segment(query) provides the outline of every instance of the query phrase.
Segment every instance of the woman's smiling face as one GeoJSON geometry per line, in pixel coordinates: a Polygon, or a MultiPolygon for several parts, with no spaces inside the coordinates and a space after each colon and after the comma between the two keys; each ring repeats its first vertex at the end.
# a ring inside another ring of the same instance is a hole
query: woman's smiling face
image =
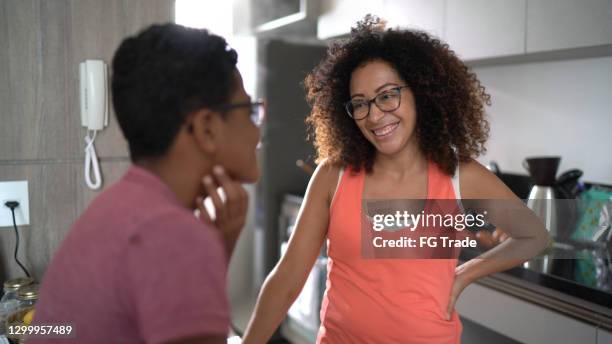
{"type": "MultiPolygon", "coordinates": [[[[398,153],[410,143],[416,144],[415,128],[416,124],[416,108],[413,94],[408,87],[399,88],[399,105],[396,109],[389,111],[383,111],[374,103],[369,104],[369,114],[365,119],[354,120],[362,133],[376,148],[380,154],[391,155],[398,153]]],[[[381,60],[372,60],[361,65],[352,72],[350,83],[350,91],[351,101],[368,101],[381,94],[380,101],[388,97],[383,92],[389,91],[391,95],[398,87],[407,86],[398,73],[389,63],[381,60]]],[[[361,105],[368,107],[367,103],[361,105]]]]}

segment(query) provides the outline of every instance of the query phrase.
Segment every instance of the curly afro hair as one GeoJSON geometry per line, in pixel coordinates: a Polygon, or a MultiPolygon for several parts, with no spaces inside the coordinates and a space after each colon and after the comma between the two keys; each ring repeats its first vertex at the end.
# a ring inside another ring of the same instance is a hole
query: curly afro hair
{"type": "Polygon", "coordinates": [[[357,172],[363,168],[369,174],[372,170],[376,149],[362,134],[353,119],[347,115],[344,104],[350,99],[349,88],[350,78],[355,69],[372,60],[381,60],[390,64],[407,84],[414,95],[417,115],[416,133],[420,149],[428,160],[435,162],[447,174],[452,176],[459,162],[465,162],[486,151],[484,145],[489,135],[489,124],[485,117],[484,104],[490,104],[490,97],[476,77],[446,44],[424,32],[399,29],[384,29],[384,23],[379,18],[369,15],[352,28],[350,38],[332,43],[325,57],[305,79],[308,103],[313,107],[311,113],[306,119],[318,153],[317,162],[326,159],[333,165],[348,167],[357,172]]]}

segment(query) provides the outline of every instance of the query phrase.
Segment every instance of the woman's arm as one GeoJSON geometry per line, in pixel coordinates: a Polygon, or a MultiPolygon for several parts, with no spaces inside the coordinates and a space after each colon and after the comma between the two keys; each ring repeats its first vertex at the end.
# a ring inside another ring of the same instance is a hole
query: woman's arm
{"type": "Polygon", "coordinates": [[[309,183],[303,203],[298,216],[295,229],[289,241],[287,250],[279,262],[265,280],[254,311],[244,335],[243,342],[247,344],[252,343],[265,343],[269,339],[284,317],[291,305],[299,294],[319,253],[326,236],[329,219],[329,211],[330,203],[338,181],[339,169],[323,162],[316,169],[309,183]]]}
{"type": "Polygon", "coordinates": [[[451,319],[455,303],[460,293],[466,286],[482,277],[511,268],[529,260],[545,249],[549,241],[549,233],[537,216],[496,176],[476,161],[471,161],[460,165],[460,185],[463,204],[487,210],[487,220],[498,228],[502,228],[508,238],[495,247],[457,267],[455,273],[455,279],[447,311],[447,319],[451,319]]]}
{"type": "Polygon", "coordinates": [[[473,281],[484,276],[511,268],[528,260],[540,253],[547,246],[549,239],[548,231],[537,216],[496,176],[475,160],[460,166],[460,181],[461,193],[466,203],[472,203],[479,208],[487,210],[487,218],[490,223],[503,230],[509,237],[500,244],[484,253],[475,259],[467,262],[458,267],[458,272],[467,276],[469,280],[473,281]]]}

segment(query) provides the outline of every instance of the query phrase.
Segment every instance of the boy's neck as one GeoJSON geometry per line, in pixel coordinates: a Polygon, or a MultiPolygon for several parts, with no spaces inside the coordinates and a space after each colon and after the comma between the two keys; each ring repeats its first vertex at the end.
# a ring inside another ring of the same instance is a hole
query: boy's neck
{"type": "Polygon", "coordinates": [[[204,194],[202,186],[202,178],[206,173],[210,174],[212,166],[195,166],[194,161],[186,162],[168,157],[155,159],[142,159],[134,164],[145,169],[159,177],[172,191],[183,206],[189,209],[195,209],[195,203],[196,197],[204,194]]]}

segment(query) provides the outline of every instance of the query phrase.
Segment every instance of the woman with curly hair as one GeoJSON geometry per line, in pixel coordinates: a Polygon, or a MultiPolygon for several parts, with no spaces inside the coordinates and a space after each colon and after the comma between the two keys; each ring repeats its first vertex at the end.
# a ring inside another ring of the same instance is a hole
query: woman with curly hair
{"type": "Polygon", "coordinates": [[[454,306],[461,291],[478,278],[513,267],[534,256],[546,246],[549,238],[546,229],[539,223],[528,230],[510,221],[493,222],[503,228],[509,238],[493,249],[459,266],[456,257],[445,259],[364,259],[361,248],[362,199],[503,199],[525,209],[520,200],[493,174],[473,159],[483,152],[489,129],[483,106],[491,101],[477,79],[445,44],[423,32],[385,28],[377,18],[368,16],[352,30],[350,38],[332,44],[326,57],[305,79],[312,111],[307,120],[314,132],[319,164],[310,182],[287,251],[265,281],[244,339],[244,343],[264,343],[272,334],[301,290],[326,238],[328,246],[328,280],[322,307],[317,343],[460,343],[462,327],[454,306]],[[507,258],[518,249],[522,257],[507,258]]]}

